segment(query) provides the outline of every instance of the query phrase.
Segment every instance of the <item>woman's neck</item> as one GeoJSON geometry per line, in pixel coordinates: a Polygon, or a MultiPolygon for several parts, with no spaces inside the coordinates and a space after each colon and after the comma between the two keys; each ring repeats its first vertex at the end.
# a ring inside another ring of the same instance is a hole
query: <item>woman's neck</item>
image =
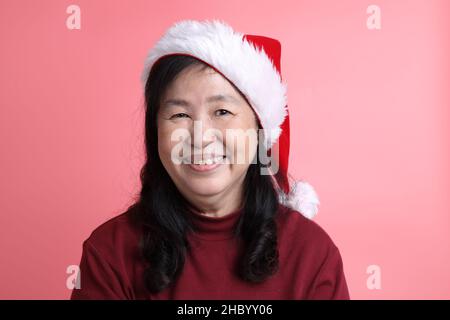
{"type": "Polygon", "coordinates": [[[226,195],[220,194],[213,196],[208,196],[204,198],[197,198],[190,201],[193,204],[195,212],[204,216],[215,218],[219,218],[227,215],[231,212],[234,212],[243,207],[243,192],[242,188],[232,188],[232,193],[226,195]]]}

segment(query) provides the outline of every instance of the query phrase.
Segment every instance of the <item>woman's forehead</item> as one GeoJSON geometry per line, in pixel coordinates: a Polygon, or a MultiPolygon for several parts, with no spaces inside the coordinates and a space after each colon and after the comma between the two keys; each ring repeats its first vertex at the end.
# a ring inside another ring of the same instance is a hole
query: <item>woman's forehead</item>
{"type": "Polygon", "coordinates": [[[199,65],[194,65],[189,67],[184,70],[170,83],[161,99],[161,104],[168,107],[175,106],[191,107],[192,104],[200,102],[210,104],[218,102],[236,105],[248,104],[247,100],[241,92],[227,79],[213,69],[203,64],[199,65]]]}
{"type": "MultiPolygon", "coordinates": [[[[216,95],[212,95],[205,98],[205,102],[207,103],[222,102],[228,102],[232,103],[239,104],[239,100],[234,96],[229,94],[214,94],[216,95]]],[[[171,98],[169,97],[162,102],[163,105],[167,107],[174,106],[176,106],[191,107],[192,105],[190,101],[182,98],[171,98]]]]}

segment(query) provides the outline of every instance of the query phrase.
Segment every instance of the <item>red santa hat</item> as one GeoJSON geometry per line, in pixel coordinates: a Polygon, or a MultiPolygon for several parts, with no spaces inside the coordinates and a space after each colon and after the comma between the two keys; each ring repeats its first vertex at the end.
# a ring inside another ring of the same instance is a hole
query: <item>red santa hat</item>
{"type": "Polygon", "coordinates": [[[316,215],[319,203],[317,195],[311,185],[304,181],[293,179],[288,170],[290,142],[289,114],[287,103],[287,84],[282,81],[281,74],[281,45],[278,40],[264,36],[244,34],[234,31],[231,27],[221,20],[204,21],[185,20],[176,22],[163,36],[150,51],[145,61],[141,79],[144,87],[152,67],[158,60],[165,56],[174,54],[191,56],[208,65],[235,85],[246,98],[256,114],[263,129],[264,143],[266,150],[272,150],[275,144],[278,143],[278,170],[273,176],[276,183],[280,203],[285,205],[311,219],[316,215]]]}

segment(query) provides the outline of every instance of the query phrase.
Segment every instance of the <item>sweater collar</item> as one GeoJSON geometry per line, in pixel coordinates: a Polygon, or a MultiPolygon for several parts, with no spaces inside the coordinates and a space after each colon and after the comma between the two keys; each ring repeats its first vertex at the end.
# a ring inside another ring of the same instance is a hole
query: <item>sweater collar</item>
{"type": "Polygon", "coordinates": [[[243,206],[223,216],[219,217],[215,217],[207,216],[197,211],[191,211],[190,214],[192,224],[194,228],[193,236],[201,239],[208,240],[223,240],[228,239],[234,237],[233,232],[236,226],[238,221],[244,210],[243,206]]]}

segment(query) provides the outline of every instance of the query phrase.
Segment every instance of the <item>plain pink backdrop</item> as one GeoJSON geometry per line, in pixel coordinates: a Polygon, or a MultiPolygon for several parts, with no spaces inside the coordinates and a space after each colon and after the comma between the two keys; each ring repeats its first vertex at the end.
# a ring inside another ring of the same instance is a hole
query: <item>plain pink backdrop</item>
{"type": "Polygon", "coordinates": [[[139,189],[139,171],[142,164],[143,100],[140,76],[145,55],[168,27],[180,19],[222,19],[241,32],[278,38],[282,44],[282,74],[287,82],[292,131],[291,174],[306,180],[314,186],[321,200],[317,221],[331,236],[341,251],[352,299],[413,299],[450,298],[450,122],[450,63],[450,1],[409,0],[347,1],[172,1],[68,1],[0,0],[0,144],[0,298],[67,299],[71,293],[66,287],[66,266],[79,263],[82,242],[96,226],[126,209],[139,189]],[[81,7],[81,30],[68,30],[66,9],[71,3],[81,7]],[[368,30],[366,8],[373,3],[381,8],[381,30],[368,30]],[[369,290],[366,284],[368,265],[378,265],[381,269],[381,290],[369,290]]]}

